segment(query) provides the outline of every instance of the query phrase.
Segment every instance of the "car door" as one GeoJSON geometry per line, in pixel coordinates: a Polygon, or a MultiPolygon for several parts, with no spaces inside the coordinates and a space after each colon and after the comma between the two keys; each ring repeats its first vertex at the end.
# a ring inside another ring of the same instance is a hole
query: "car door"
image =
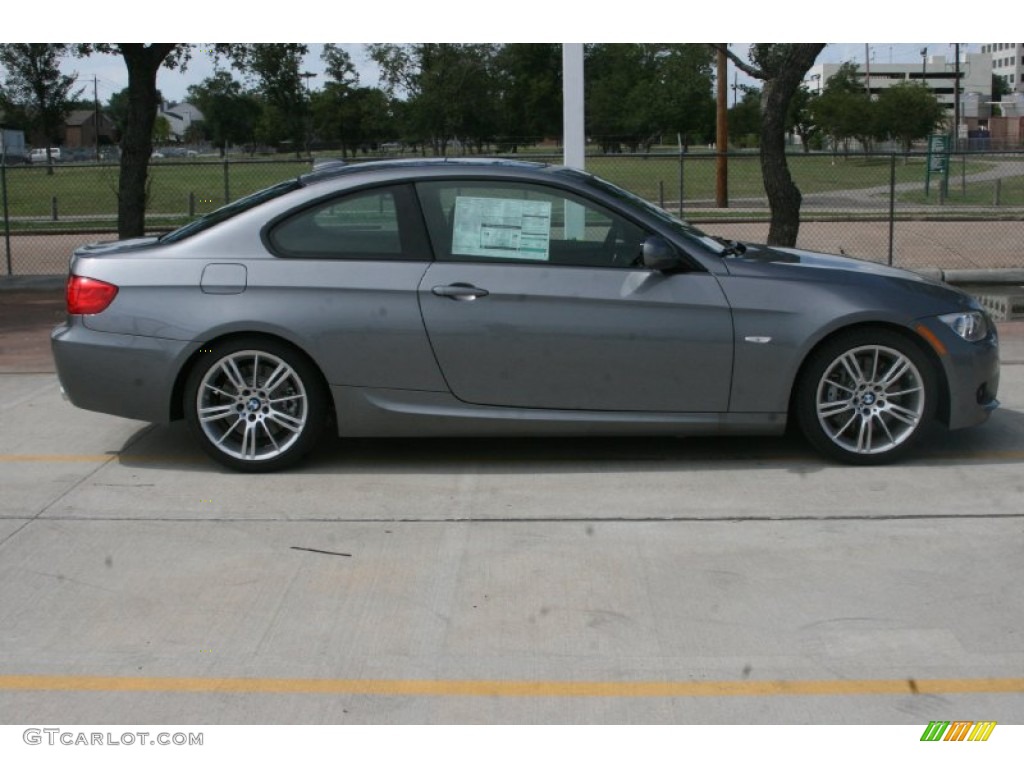
{"type": "Polygon", "coordinates": [[[278,258],[249,265],[256,270],[255,283],[247,292],[254,317],[273,318],[304,339],[331,385],[442,391],[445,386],[424,330],[417,296],[418,286],[430,260],[430,248],[411,184],[396,184],[363,188],[316,200],[272,224],[266,237],[267,245],[278,258]]]}
{"type": "Polygon", "coordinates": [[[456,397],[468,403],[522,408],[666,412],[723,412],[727,410],[732,366],[732,322],[728,305],[715,277],[704,272],[666,275],[637,266],[641,242],[648,233],[642,227],[611,210],[560,188],[522,182],[436,181],[416,184],[437,258],[419,282],[420,305],[430,342],[447,384],[456,397]]]}

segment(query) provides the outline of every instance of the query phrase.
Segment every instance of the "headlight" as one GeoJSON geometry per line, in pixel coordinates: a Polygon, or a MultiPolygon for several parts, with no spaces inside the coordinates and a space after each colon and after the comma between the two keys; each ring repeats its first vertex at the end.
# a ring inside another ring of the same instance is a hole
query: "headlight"
{"type": "Polygon", "coordinates": [[[970,312],[955,313],[941,316],[938,318],[952,329],[957,335],[968,341],[974,342],[985,338],[988,334],[988,324],[983,312],[974,311],[970,312]]]}

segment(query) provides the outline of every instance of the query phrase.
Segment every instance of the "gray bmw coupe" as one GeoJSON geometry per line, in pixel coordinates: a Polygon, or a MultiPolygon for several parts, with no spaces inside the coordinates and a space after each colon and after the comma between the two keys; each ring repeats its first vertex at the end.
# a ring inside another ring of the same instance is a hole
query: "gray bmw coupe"
{"type": "Polygon", "coordinates": [[[302,459],[328,424],[341,436],[668,435],[777,434],[793,419],[814,446],[832,459],[859,464],[881,463],[903,457],[933,420],[953,430],[982,423],[997,405],[998,347],[995,328],[978,303],[964,293],[915,274],[837,256],[733,242],[711,237],[609,182],[575,170],[518,161],[381,161],[321,169],[243,198],[166,235],[84,246],[73,255],[67,287],[68,318],[52,334],[53,351],[64,394],[79,407],[157,423],[184,418],[206,453],[232,469],[274,471],[302,459]]]}

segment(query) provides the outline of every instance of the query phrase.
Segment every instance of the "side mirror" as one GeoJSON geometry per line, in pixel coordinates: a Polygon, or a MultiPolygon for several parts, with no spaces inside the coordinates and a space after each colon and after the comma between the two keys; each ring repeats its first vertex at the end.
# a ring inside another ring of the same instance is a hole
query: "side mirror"
{"type": "Polygon", "coordinates": [[[660,237],[654,235],[646,237],[642,244],[642,264],[649,269],[657,271],[669,271],[683,266],[683,262],[675,250],[667,241],[660,237]]]}

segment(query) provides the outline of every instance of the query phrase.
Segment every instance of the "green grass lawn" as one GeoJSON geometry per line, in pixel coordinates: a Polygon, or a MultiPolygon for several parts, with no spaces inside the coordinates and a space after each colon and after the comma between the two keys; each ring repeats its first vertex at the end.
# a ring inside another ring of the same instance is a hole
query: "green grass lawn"
{"type": "Polygon", "coordinates": [[[1009,208],[1024,206],[1024,176],[1005,177],[997,182],[993,180],[963,183],[960,173],[950,175],[948,186],[948,193],[943,201],[940,195],[938,182],[933,179],[929,194],[925,196],[923,180],[919,190],[900,193],[897,199],[901,202],[918,204],[992,207],[996,206],[1009,208]]]}
{"type": "MultiPolygon", "coordinates": [[[[309,161],[250,162],[228,164],[226,189],[224,164],[211,162],[185,163],[157,162],[150,165],[150,179],[148,212],[156,214],[188,217],[190,194],[194,196],[196,214],[208,212],[232,200],[309,170],[309,161]]],[[[14,217],[52,217],[52,198],[57,197],[58,217],[116,217],[118,167],[114,166],[56,165],[53,176],[47,174],[45,168],[26,166],[7,169],[9,216],[14,217]]]]}
{"type": "MultiPolygon", "coordinates": [[[[118,166],[70,165],[57,165],[50,176],[44,167],[20,166],[7,169],[7,190],[12,229],[61,229],[74,226],[110,226],[116,219],[118,166]],[[53,198],[57,200],[58,222],[52,222],[53,198]]],[[[229,162],[225,181],[225,164],[218,161],[156,161],[151,164],[149,211],[153,228],[168,228],[188,220],[190,194],[196,215],[213,210],[226,202],[309,170],[310,162],[284,159],[271,161],[229,162]]],[[[879,209],[886,207],[890,175],[889,157],[843,156],[790,154],[789,169],[804,195],[878,188],[879,209]]],[[[619,156],[588,157],[586,169],[657,203],[662,197],[671,211],[678,205],[680,164],[679,156],[619,156]]],[[[715,199],[715,155],[703,152],[683,156],[684,205],[715,199]]],[[[759,159],[756,152],[729,156],[729,197],[735,207],[744,199],[764,200],[759,159]]],[[[960,178],[992,167],[992,163],[973,158],[965,165],[954,162],[948,202],[952,204],[992,205],[994,182],[968,183],[966,193],[960,191],[960,178]]],[[[923,193],[925,170],[923,157],[913,157],[896,163],[896,183],[919,182],[922,191],[899,193],[900,202],[938,204],[937,192],[927,199],[923,193]]],[[[1001,204],[1008,207],[1024,205],[1024,175],[1002,180],[1001,204]]],[[[561,156],[540,156],[545,160],[558,163],[561,156]]]]}

